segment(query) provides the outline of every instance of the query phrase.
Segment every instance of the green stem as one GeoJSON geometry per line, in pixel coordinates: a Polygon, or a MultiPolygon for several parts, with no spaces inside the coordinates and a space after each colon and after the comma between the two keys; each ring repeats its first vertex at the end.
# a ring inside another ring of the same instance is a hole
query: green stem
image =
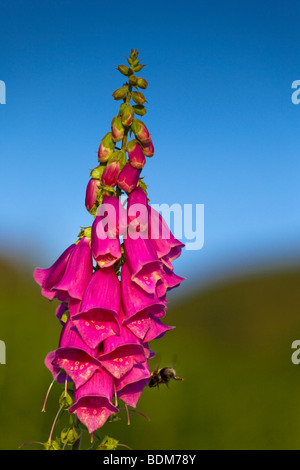
{"type": "MultiPolygon", "coordinates": [[[[127,140],[128,138],[129,127],[126,127],[122,141],[122,145],[121,149],[122,151],[126,151],[127,140]]],[[[128,91],[125,104],[130,105],[131,95],[132,89],[132,85],[129,85],[128,87],[128,91]]]]}

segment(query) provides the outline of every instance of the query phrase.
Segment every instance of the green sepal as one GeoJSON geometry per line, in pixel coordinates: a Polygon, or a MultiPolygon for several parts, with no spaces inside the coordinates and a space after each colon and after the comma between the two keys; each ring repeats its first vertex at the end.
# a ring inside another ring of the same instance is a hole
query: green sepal
{"type": "Polygon", "coordinates": [[[79,238],[88,237],[86,238],[91,238],[91,234],[92,228],[91,226],[87,227],[83,227],[79,233],[78,236],[79,238]]]}
{"type": "Polygon", "coordinates": [[[69,393],[67,392],[63,392],[60,397],[59,400],[59,404],[62,409],[67,410],[71,407],[73,403],[73,399],[69,393]]]}
{"type": "Polygon", "coordinates": [[[110,437],[111,436],[106,436],[97,447],[96,450],[114,450],[118,447],[119,441],[115,439],[110,437]]]}
{"type": "Polygon", "coordinates": [[[56,439],[49,442],[48,440],[44,445],[45,450],[61,450],[61,442],[59,438],[56,438],[56,439]]]}
{"type": "Polygon", "coordinates": [[[105,165],[99,165],[92,170],[91,169],[90,175],[92,178],[101,180],[102,175],[105,168],[105,165]]]}
{"type": "Polygon", "coordinates": [[[80,438],[80,434],[79,430],[72,426],[73,427],[65,428],[61,431],[61,435],[60,438],[62,442],[63,443],[67,442],[71,444],[75,442],[80,438]]]}

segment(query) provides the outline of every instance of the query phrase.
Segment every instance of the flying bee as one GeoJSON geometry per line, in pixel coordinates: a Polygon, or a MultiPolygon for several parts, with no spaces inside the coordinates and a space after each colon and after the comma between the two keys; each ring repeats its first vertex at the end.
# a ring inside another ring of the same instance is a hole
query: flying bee
{"type": "Polygon", "coordinates": [[[166,368],[157,369],[152,372],[151,377],[147,385],[151,388],[155,387],[159,387],[160,384],[164,384],[168,386],[170,380],[173,379],[178,381],[182,381],[183,379],[177,376],[176,375],[175,369],[172,367],[164,367],[166,368]]]}

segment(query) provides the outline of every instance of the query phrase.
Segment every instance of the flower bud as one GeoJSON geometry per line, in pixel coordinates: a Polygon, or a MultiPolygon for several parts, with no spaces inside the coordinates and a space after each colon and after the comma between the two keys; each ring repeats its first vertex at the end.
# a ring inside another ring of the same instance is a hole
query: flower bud
{"type": "Polygon", "coordinates": [[[147,111],[143,105],[135,105],[133,106],[135,114],[142,116],[144,116],[145,115],[147,111]]]}
{"type": "Polygon", "coordinates": [[[112,187],[116,185],[118,181],[118,177],[121,170],[124,166],[126,161],[126,156],[124,152],[122,151],[116,151],[109,160],[103,172],[101,181],[103,185],[112,187]]]}
{"type": "Polygon", "coordinates": [[[137,139],[141,141],[142,143],[146,143],[150,141],[151,139],[150,133],[145,125],[142,121],[138,119],[134,119],[132,123],[131,128],[135,135],[137,139]]]}
{"type": "Polygon", "coordinates": [[[147,65],[145,65],[139,64],[135,65],[133,64],[134,73],[135,72],[140,72],[138,71],[143,70],[141,69],[147,65]]]}
{"type": "Polygon", "coordinates": [[[154,148],[153,143],[151,138],[149,142],[144,142],[140,145],[142,145],[142,147],[144,155],[148,157],[152,157],[154,154],[154,148]]]}
{"type": "Polygon", "coordinates": [[[112,95],[115,100],[125,99],[124,98],[126,97],[128,89],[127,91],[127,89],[123,87],[124,88],[120,88],[114,91],[114,93],[112,95]]]}
{"type": "Polygon", "coordinates": [[[123,75],[128,76],[130,72],[128,71],[130,70],[129,67],[128,67],[124,65],[120,65],[117,67],[117,71],[118,69],[123,75]]]}
{"type": "Polygon", "coordinates": [[[137,85],[139,79],[135,75],[131,75],[129,78],[129,84],[135,86],[137,85]]]}
{"type": "Polygon", "coordinates": [[[112,154],[114,150],[115,146],[115,142],[113,139],[112,133],[110,132],[105,135],[100,144],[98,152],[98,159],[100,162],[104,162],[108,160],[108,159],[112,154]]]}
{"type": "Polygon", "coordinates": [[[135,103],[139,105],[143,105],[146,101],[145,97],[142,92],[138,91],[134,91],[133,93],[132,91],[132,98],[135,103]]]}
{"type": "Polygon", "coordinates": [[[121,171],[118,178],[118,184],[119,188],[123,190],[127,193],[129,193],[135,189],[138,183],[139,179],[140,172],[137,168],[132,167],[130,163],[126,163],[122,170],[121,171]]]}
{"type": "Polygon", "coordinates": [[[123,126],[128,127],[130,126],[133,120],[134,116],[134,110],[132,106],[128,105],[127,105],[123,111],[122,113],[121,120],[123,126]]]}
{"type": "Polygon", "coordinates": [[[91,178],[88,183],[86,190],[85,205],[87,210],[90,211],[96,202],[97,198],[97,194],[99,189],[100,183],[99,179],[97,179],[91,178]]]}
{"type": "Polygon", "coordinates": [[[148,82],[144,79],[140,77],[137,80],[137,86],[143,89],[146,89],[148,85],[148,82]]]}
{"type": "Polygon", "coordinates": [[[112,121],[111,126],[112,137],[115,143],[116,142],[120,141],[123,139],[124,133],[124,128],[122,124],[121,117],[119,116],[115,116],[112,121]]]}
{"type": "Polygon", "coordinates": [[[128,155],[130,164],[135,168],[140,169],[144,167],[146,161],[145,156],[141,147],[137,140],[134,139],[129,142],[127,146],[128,155]]]}

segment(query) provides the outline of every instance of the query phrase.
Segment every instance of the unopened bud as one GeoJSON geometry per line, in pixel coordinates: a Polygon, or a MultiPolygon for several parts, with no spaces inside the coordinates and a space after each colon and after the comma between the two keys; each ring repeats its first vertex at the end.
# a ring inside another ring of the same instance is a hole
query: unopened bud
{"type": "Polygon", "coordinates": [[[131,95],[134,102],[139,105],[143,105],[146,101],[145,97],[142,92],[138,91],[136,91],[132,92],[132,95],[131,95]]]}
{"type": "Polygon", "coordinates": [[[143,89],[146,89],[148,85],[148,82],[144,79],[140,77],[137,80],[137,86],[143,89]]]}
{"type": "Polygon", "coordinates": [[[135,105],[133,106],[135,114],[140,115],[138,116],[143,116],[145,115],[147,111],[145,107],[142,105],[135,105]]]}
{"type": "Polygon", "coordinates": [[[137,64],[139,65],[135,65],[133,66],[134,72],[139,72],[141,70],[143,70],[141,69],[147,65],[137,64]]]}
{"type": "Polygon", "coordinates": [[[134,76],[136,75],[131,75],[129,78],[129,84],[135,86],[138,84],[138,79],[139,81],[138,77],[134,76]]]}
{"type": "Polygon", "coordinates": [[[110,132],[105,135],[100,144],[98,152],[98,159],[100,162],[104,162],[108,160],[108,159],[112,154],[114,150],[115,146],[115,142],[113,139],[112,133],[110,132]]]}
{"type": "Polygon", "coordinates": [[[127,148],[129,160],[130,164],[135,168],[140,169],[144,167],[146,161],[145,156],[142,149],[140,144],[139,143],[135,138],[128,143],[127,148]]]}
{"type": "Polygon", "coordinates": [[[141,143],[144,155],[148,157],[152,157],[154,154],[154,148],[153,143],[151,138],[149,142],[145,142],[141,143]]]}
{"type": "Polygon", "coordinates": [[[122,124],[122,121],[120,116],[115,116],[112,121],[111,125],[112,137],[115,143],[116,142],[120,141],[123,139],[124,133],[124,128],[122,124]]]}
{"type": "Polygon", "coordinates": [[[128,76],[130,72],[129,71],[129,67],[128,67],[124,65],[120,65],[117,67],[117,71],[118,69],[123,75],[128,76]]]}
{"type": "Polygon", "coordinates": [[[143,143],[149,142],[151,139],[150,133],[145,125],[142,121],[138,119],[134,119],[132,123],[131,128],[135,135],[137,139],[141,141],[143,143]]]}
{"type": "Polygon", "coordinates": [[[99,179],[97,179],[91,178],[88,183],[86,190],[85,205],[87,210],[90,211],[96,202],[97,200],[97,194],[99,190],[100,183],[99,179]]]}
{"type": "Polygon", "coordinates": [[[132,167],[130,163],[126,163],[122,170],[121,171],[118,178],[118,184],[119,188],[123,190],[127,193],[131,192],[135,189],[137,185],[139,180],[140,170],[136,169],[137,168],[132,167]]]}
{"type": "Polygon", "coordinates": [[[125,99],[124,98],[126,97],[127,93],[127,89],[125,88],[120,88],[116,90],[115,91],[112,95],[115,100],[125,99]]]}
{"type": "Polygon", "coordinates": [[[121,121],[123,125],[123,126],[128,127],[130,126],[133,120],[135,111],[134,110],[132,106],[129,105],[128,104],[122,112],[121,121]]]}
{"type": "Polygon", "coordinates": [[[118,181],[118,177],[121,170],[124,166],[126,161],[126,156],[124,152],[120,151],[116,151],[110,159],[108,163],[103,172],[102,179],[102,184],[105,186],[110,186],[112,187],[116,185],[118,181]]]}

